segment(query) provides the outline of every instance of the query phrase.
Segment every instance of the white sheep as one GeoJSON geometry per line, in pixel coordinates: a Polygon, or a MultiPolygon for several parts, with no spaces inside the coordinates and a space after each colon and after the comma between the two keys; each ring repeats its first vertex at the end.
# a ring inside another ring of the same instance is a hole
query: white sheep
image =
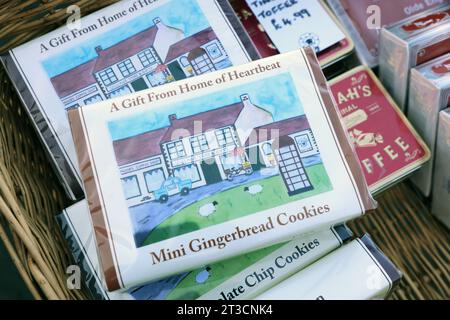
{"type": "Polygon", "coordinates": [[[205,269],[199,272],[196,276],[196,281],[198,284],[202,284],[206,282],[209,278],[210,276],[210,272],[211,268],[210,267],[206,267],[205,269]]]}
{"type": "Polygon", "coordinates": [[[258,185],[253,185],[249,187],[246,187],[245,186],[244,191],[251,194],[252,195],[256,195],[262,192],[263,191],[263,187],[261,185],[257,184],[258,185]]]}
{"type": "Polygon", "coordinates": [[[206,204],[200,207],[198,212],[200,216],[205,217],[207,217],[214,213],[216,211],[218,203],[219,202],[215,201],[214,202],[206,204]]]}

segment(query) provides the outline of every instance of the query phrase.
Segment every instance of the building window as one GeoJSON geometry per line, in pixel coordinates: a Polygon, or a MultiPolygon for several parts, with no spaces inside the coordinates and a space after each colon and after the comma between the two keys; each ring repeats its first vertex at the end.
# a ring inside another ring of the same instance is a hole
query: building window
{"type": "Polygon", "coordinates": [[[97,94],[84,100],[84,104],[87,105],[95,103],[103,100],[100,94],[97,94]]]}
{"type": "Polygon", "coordinates": [[[144,172],[144,177],[145,179],[148,192],[150,193],[156,190],[160,189],[165,180],[165,176],[164,172],[162,168],[158,168],[158,169],[151,170],[146,172],[144,172]]]}
{"type": "Polygon", "coordinates": [[[298,145],[301,153],[303,153],[308,152],[313,150],[313,146],[310,139],[308,134],[303,134],[301,135],[295,137],[295,138],[298,145]]]}
{"type": "Polygon", "coordinates": [[[191,63],[191,64],[196,74],[199,75],[206,73],[211,72],[216,70],[211,60],[208,55],[205,53],[190,61],[192,62],[191,63]]]}
{"type": "Polygon", "coordinates": [[[180,58],[180,64],[184,67],[188,67],[190,64],[187,58],[187,57],[184,56],[180,58]]]}
{"type": "Polygon", "coordinates": [[[81,106],[77,103],[75,104],[70,106],[66,108],[67,110],[70,109],[75,109],[80,107],[81,106]]]}
{"type": "Polygon", "coordinates": [[[216,59],[220,58],[223,54],[221,49],[220,48],[217,43],[213,43],[213,44],[207,46],[206,48],[209,54],[212,59],[216,59]]]}
{"type": "Polygon", "coordinates": [[[141,191],[140,189],[138,180],[136,175],[132,176],[130,176],[122,179],[122,184],[126,199],[130,199],[141,196],[141,191]]]}
{"type": "Polygon", "coordinates": [[[111,84],[117,81],[118,80],[117,77],[111,67],[105,70],[100,72],[99,71],[99,76],[102,81],[106,86],[111,84]]]}
{"type": "Polygon", "coordinates": [[[195,164],[191,164],[186,166],[174,169],[174,176],[181,178],[183,180],[189,180],[193,183],[197,182],[201,180],[200,174],[196,165],[195,164]]]}
{"type": "Polygon", "coordinates": [[[124,86],[124,87],[118,89],[110,93],[109,97],[112,98],[121,96],[132,92],[128,86],[124,86]]]}
{"type": "Polygon", "coordinates": [[[203,134],[198,136],[192,137],[190,139],[192,149],[195,154],[200,153],[203,151],[205,151],[209,150],[208,141],[207,143],[206,136],[203,134]]]}
{"type": "Polygon", "coordinates": [[[146,67],[148,66],[156,63],[156,58],[150,49],[147,49],[142,52],[138,54],[138,58],[139,58],[143,66],[146,67]]]}
{"type": "Polygon", "coordinates": [[[234,142],[231,130],[230,128],[223,128],[225,129],[220,129],[216,130],[216,135],[218,142],[220,146],[224,146],[230,144],[234,144],[234,142]]]}
{"type": "Polygon", "coordinates": [[[124,77],[126,77],[135,72],[136,70],[132,63],[130,59],[128,59],[118,64],[118,67],[124,77]]]}
{"type": "Polygon", "coordinates": [[[268,156],[273,154],[273,152],[272,145],[269,143],[264,143],[262,146],[262,148],[264,155],[268,156]]]}
{"type": "Polygon", "coordinates": [[[172,160],[176,160],[178,159],[186,156],[185,150],[183,145],[182,141],[174,141],[176,142],[169,143],[168,142],[167,147],[169,154],[169,155],[172,160]]]}
{"type": "Polygon", "coordinates": [[[151,73],[147,75],[147,78],[150,83],[150,84],[152,87],[156,87],[163,84],[167,83],[167,76],[170,74],[166,71],[162,71],[158,72],[151,72],[151,73]]]}

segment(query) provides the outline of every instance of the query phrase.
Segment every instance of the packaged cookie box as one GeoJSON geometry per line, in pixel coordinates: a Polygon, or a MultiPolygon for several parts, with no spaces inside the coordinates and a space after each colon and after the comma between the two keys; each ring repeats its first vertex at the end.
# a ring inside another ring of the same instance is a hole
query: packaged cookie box
{"type": "Polygon", "coordinates": [[[271,288],[254,299],[258,300],[378,300],[387,298],[401,280],[402,274],[396,267],[376,245],[368,234],[351,242],[333,252],[284,281],[271,288]]]}
{"type": "Polygon", "coordinates": [[[311,233],[297,238],[292,241],[256,251],[223,261],[208,265],[141,286],[136,287],[123,292],[109,292],[104,289],[102,274],[87,202],[84,200],[66,209],[57,217],[65,238],[71,248],[75,261],[81,269],[83,274],[83,281],[94,299],[115,300],[191,300],[195,299],[220,300],[245,300],[252,299],[336,249],[351,239],[352,233],[346,226],[342,225],[311,233]]]}
{"type": "Polygon", "coordinates": [[[368,189],[359,163],[348,140],[314,51],[307,48],[166,85],[69,111],[69,117],[96,237],[104,277],[109,290],[127,289],[290,240],[299,235],[348,221],[376,207],[368,189]]]}
{"type": "Polygon", "coordinates": [[[48,151],[54,168],[70,198],[79,199],[83,197],[82,183],[66,113],[67,109],[86,105],[182,79],[248,62],[259,57],[236,16],[226,0],[190,0],[130,1],[119,2],[82,18],[79,26],[69,24],[12,50],[1,59],[21,98],[23,103],[48,151]]]}

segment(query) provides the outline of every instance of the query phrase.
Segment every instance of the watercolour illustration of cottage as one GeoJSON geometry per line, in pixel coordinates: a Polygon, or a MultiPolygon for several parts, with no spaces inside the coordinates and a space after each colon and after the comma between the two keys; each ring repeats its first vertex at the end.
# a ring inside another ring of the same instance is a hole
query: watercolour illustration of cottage
{"type": "MultiPolygon", "coordinates": [[[[173,81],[183,79],[228,67],[232,64],[226,51],[211,27],[207,27],[187,37],[182,30],[165,24],[162,18],[157,16],[152,20],[153,24],[149,27],[113,44],[108,47],[103,47],[99,45],[86,49],[96,53],[88,56],[88,60],[67,70],[55,74],[55,63],[46,68],[50,76],[50,80],[57,94],[66,108],[72,108],[90,104],[157,86],[173,81]]],[[[100,38],[108,37],[107,33],[100,38]]],[[[172,6],[181,4],[173,3],[172,6]]]]}
{"type": "MultiPolygon", "coordinates": [[[[277,121],[271,111],[267,107],[253,103],[250,94],[231,92],[233,103],[215,107],[211,106],[200,112],[185,116],[174,113],[167,114],[166,125],[121,139],[113,139],[113,145],[125,195],[135,230],[135,239],[138,246],[145,245],[240,217],[331,190],[331,184],[322,162],[319,149],[305,114],[297,115],[277,121]]],[[[186,102],[185,105],[195,106],[196,102],[186,102]]]]}

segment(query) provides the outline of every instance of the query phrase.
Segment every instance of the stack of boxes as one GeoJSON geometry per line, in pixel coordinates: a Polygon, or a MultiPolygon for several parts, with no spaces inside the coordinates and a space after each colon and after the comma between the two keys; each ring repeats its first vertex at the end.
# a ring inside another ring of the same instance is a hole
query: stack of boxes
{"type": "Polygon", "coordinates": [[[449,227],[450,207],[449,187],[450,163],[448,156],[448,134],[445,109],[449,107],[450,81],[450,5],[446,4],[399,22],[383,29],[381,35],[380,76],[388,89],[402,107],[405,114],[430,148],[432,156],[431,160],[410,179],[424,196],[432,199],[432,212],[449,227]]]}
{"type": "MultiPolygon", "coordinates": [[[[328,0],[331,6],[353,38],[359,58],[362,62],[371,67],[379,66],[380,80],[402,111],[417,132],[424,140],[430,151],[430,160],[411,177],[411,181],[423,195],[431,200],[432,211],[448,228],[450,216],[450,182],[448,178],[450,174],[448,123],[448,114],[450,87],[450,8],[448,1],[376,1],[328,0]],[[370,27],[376,21],[375,26],[370,27]]],[[[381,128],[383,124],[379,120],[375,125],[381,128]]]]}
{"type": "MultiPolygon", "coordinates": [[[[311,20],[311,30],[288,30],[289,22],[283,36],[296,43],[308,44],[315,49],[324,72],[330,80],[330,88],[372,194],[379,194],[412,174],[412,181],[425,196],[432,198],[432,212],[450,227],[450,8],[445,1],[422,2],[403,0],[394,3],[388,0],[380,1],[342,0],[314,1],[314,11],[310,2],[299,0],[292,16],[277,17],[286,22],[288,18],[312,19],[318,7],[344,36],[334,44],[320,49],[319,23],[311,20]],[[372,69],[378,67],[380,80],[372,69]]],[[[80,201],[57,216],[76,259],[85,272],[85,281],[95,299],[209,299],[230,300],[256,298],[261,299],[358,299],[385,298],[402,276],[367,235],[350,243],[353,234],[343,225],[303,235],[290,242],[258,251],[132,289],[125,293],[109,292],[104,289],[101,269],[86,201],[80,201]],[[365,288],[366,270],[371,267],[378,268],[383,285],[378,288],[365,288]],[[273,267],[279,256],[288,256],[295,262],[278,274],[273,267]],[[213,285],[206,286],[211,271],[224,269],[235,267],[213,285]],[[179,284],[191,277],[197,286],[186,288],[179,284]],[[348,263],[341,269],[334,268],[340,260],[348,263]],[[358,257],[358,264],[349,263],[351,256],[358,257]],[[346,282],[356,282],[355,286],[345,286],[346,282]],[[321,285],[309,288],[308,282],[321,285]],[[341,277],[344,271],[351,281],[341,277]],[[304,290],[297,290],[301,284],[304,290]]],[[[265,32],[261,15],[244,0],[216,1],[217,12],[207,8],[206,2],[198,0],[208,17],[223,14],[224,19],[209,19],[212,27],[185,38],[172,21],[161,21],[159,16],[153,19],[155,25],[136,34],[127,46],[118,47],[125,39],[106,48],[95,47],[95,56],[68,70],[50,71],[46,69],[54,90],[50,96],[69,109],[101,100],[201,74],[284,52],[276,47],[276,35],[265,32]],[[172,42],[167,45],[157,33],[168,35],[172,42]],[[70,84],[64,74],[74,79],[70,84]]],[[[2,58],[53,158],[53,163],[72,199],[80,200],[81,191],[79,174],[72,162],[76,162],[71,141],[68,137],[66,120],[58,122],[59,127],[53,127],[63,112],[53,105],[44,112],[36,104],[40,103],[22,70],[17,67],[17,56],[27,49],[27,45],[2,58]]],[[[129,179],[127,193],[131,197],[142,191],[129,179]]],[[[138,158],[139,170],[153,165],[138,158]]],[[[285,1],[272,1],[271,7],[282,6],[285,1]]],[[[160,172],[153,169],[153,179],[158,179],[160,172]]],[[[122,171],[134,170],[132,166],[124,165],[122,171]]],[[[145,14],[152,16],[152,10],[147,8],[145,14]]],[[[62,54],[56,49],[55,55],[62,54]]]]}

